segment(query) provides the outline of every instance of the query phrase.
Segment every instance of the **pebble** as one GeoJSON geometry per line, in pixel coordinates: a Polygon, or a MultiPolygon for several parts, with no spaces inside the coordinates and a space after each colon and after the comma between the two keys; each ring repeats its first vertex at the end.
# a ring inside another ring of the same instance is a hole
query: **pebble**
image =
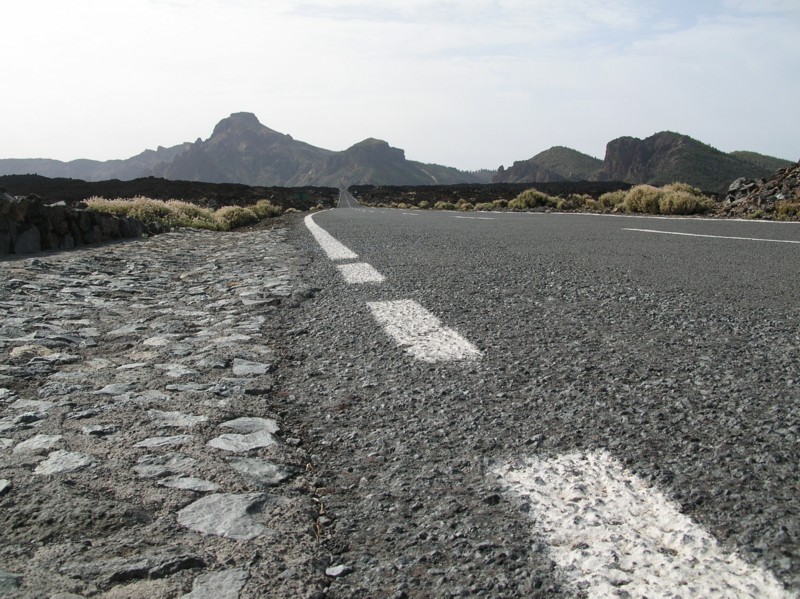
{"type": "Polygon", "coordinates": [[[344,576],[352,572],[352,567],[345,565],[339,565],[335,566],[326,568],[325,572],[327,576],[334,578],[344,576]]]}

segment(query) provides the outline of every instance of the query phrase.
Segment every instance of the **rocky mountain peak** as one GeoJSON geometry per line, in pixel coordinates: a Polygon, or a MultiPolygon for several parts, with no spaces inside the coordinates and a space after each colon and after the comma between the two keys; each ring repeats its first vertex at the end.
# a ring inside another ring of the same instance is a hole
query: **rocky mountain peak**
{"type": "Polygon", "coordinates": [[[233,113],[227,118],[221,120],[216,126],[212,135],[218,135],[230,132],[245,131],[255,131],[268,130],[268,128],[261,124],[255,114],[246,112],[233,113]]]}

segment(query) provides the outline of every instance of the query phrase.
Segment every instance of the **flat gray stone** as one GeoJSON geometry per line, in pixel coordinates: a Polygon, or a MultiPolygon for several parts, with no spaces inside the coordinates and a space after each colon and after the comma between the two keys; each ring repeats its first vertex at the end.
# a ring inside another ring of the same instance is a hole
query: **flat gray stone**
{"type": "Polygon", "coordinates": [[[228,460],[232,468],[238,472],[244,479],[253,484],[262,487],[269,487],[279,485],[297,474],[299,470],[297,467],[273,463],[268,461],[254,458],[233,457],[228,460]]]}
{"type": "Polygon", "coordinates": [[[170,412],[151,409],[148,413],[153,421],[163,426],[169,427],[186,428],[190,428],[200,423],[208,421],[208,416],[203,415],[197,416],[176,411],[170,412]]]}
{"type": "Polygon", "coordinates": [[[148,329],[145,325],[141,324],[132,324],[123,326],[106,333],[106,336],[110,338],[116,338],[135,334],[140,331],[148,329]]]}
{"type": "Polygon", "coordinates": [[[113,396],[122,395],[134,391],[136,387],[132,384],[126,383],[116,383],[105,386],[101,389],[94,392],[94,394],[99,395],[108,395],[113,396]]]}
{"type": "Polygon", "coordinates": [[[156,579],[168,577],[178,571],[204,567],[205,563],[201,557],[195,554],[187,553],[172,553],[167,549],[151,554],[137,555],[129,557],[115,557],[91,561],[78,560],[66,563],[59,568],[59,572],[73,578],[88,580],[104,579],[110,583],[142,579],[156,579]]]}
{"type": "Polygon", "coordinates": [[[14,410],[22,410],[29,411],[46,412],[51,409],[56,405],[54,402],[43,401],[39,400],[18,399],[8,407],[14,410]]]}
{"type": "Polygon", "coordinates": [[[178,512],[177,519],[181,525],[194,531],[209,535],[215,535],[236,540],[249,540],[257,537],[268,531],[267,527],[257,521],[254,517],[259,514],[264,504],[269,499],[266,494],[257,493],[253,494],[216,494],[201,498],[178,512]]]}
{"type": "Polygon", "coordinates": [[[70,452],[62,450],[58,450],[50,454],[47,459],[39,463],[34,471],[35,474],[42,475],[49,475],[70,472],[93,466],[96,462],[91,456],[76,452],[70,452]]]}
{"type": "Polygon", "coordinates": [[[185,473],[192,469],[196,463],[195,459],[179,453],[171,452],[169,453],[143,456],[137,460],[137,465],[133,467],[134,473],[140,478],[157,478],[185,473]]]}
{"type": "Polygon", "coordinates": [[[165,372],[165,376],[171,378],[179,378],[199,375],[199,371],[190,368],[184,367],[177,368],[171,369],[165,372]]]}
{"type": "Polygon", "coordinates": [[[96,425],[86,426],[82,427],[82,432],[87,435],[99,437],[110,435],[116,433],[118,430],[118,426],[113,424],[106,424],[104,425],[96,425]]]}
{"type": "Polygon", "coordinates": [[[238,599],[240,592],[248,578],[248,574],[246,570],[241,568],[237,568],[216,572],[211,572],[200,575],[194,581],[191,593],[182,595],[181,599],[238,599]]]}
{"type": "Polygon", "coordinates": [[[50,435],[38,434],[16,445],[13,451],[14,454],[23,453],[32,453],[42,455],[46,453],[57,445],[63,440],[63,436],[59,435],[50,435]]]}
{"type": "Polygon", "coordinates": [[[277,444],[277,439],[270,433],[266,431],[258,431],[247,435],[235,434],[223,434],[207,443],[208,446],[236,453],[240,453],[277,444]]]}
{"type": "Polygon", "coordinates": [[[0,595],[14,592],[19,586],[19,582],[22,577],[21,575],[15,574],[2,570],[0,570],[0,595]]]}
{"type": "Polygon", "coordinates": [[[166,390],[172,391],[185,392],[201,392],[206,391],[212,387],[212,384],[204,383],[186,383],[184,384],[172,384],[166,386],[166,390]]]}
{"type": "Polygon", "coordinates": [[[239,433],[251,433],[261,431],[265,431],[271,433],[276,433],[280,430],[275,419],[269,419],[253,417],[242,417],[222,423],[218,426],[232,429],[239,433]]]}
{"type": "Polygon", "coordinates": [[[160,480],[157,484],[164,487],[185,490],[189,490],[197,492],[217,492],[221,487],[215,483],[201,479],[190,477],[173,477],[160,480]]]}
{"type": "Polygon", "coordinates": [[[352,572],[352,567],[345,565],[335,565],[337,566],[328,567],[325,572],[327,576],[334,578],[341,577],[346,575],[352,572]]]}
{"type": "Polygon", "coordinates": [[[0,496],[4,495],[7,492],[12,488],[12,482],[7,479],[0,479],[0,496]]]}
{"type": "Polygon", "coordinates": [[[235,358],[233,362],[232,371],[235,376],[256,376],[263,375],[269,372],[273,367],[269,364],[249,361],[235,358]]]}
{"type": "Polygon", "coordinates": [[[13,439],[9,438],[0,438],[0,450],[6,449],[11,447],[14,443],[13,439]]]}
{"type": "Polygon", "coordinates": [[[64,592],[60,592],[55,594],[51,595],[49,599],[85,599],[85,596],[72,593],[64,592]]]}
{"type": "Polygon", "coordinates": [[[146,339],[142,342],[144,346],[153,347],[163,347],[174,343],[180,336],[176,334],[167,334],[169,335],[156,336],[146,339]]]}
{"type": "Polygon", "coordinates": [[[184,444],[191,441],[194,437],[194,435],[176,435],[172,436],[165,436],[148,438],[135,444],[133,447],[138,448],[152,448],[167,447],[184,444]]]}

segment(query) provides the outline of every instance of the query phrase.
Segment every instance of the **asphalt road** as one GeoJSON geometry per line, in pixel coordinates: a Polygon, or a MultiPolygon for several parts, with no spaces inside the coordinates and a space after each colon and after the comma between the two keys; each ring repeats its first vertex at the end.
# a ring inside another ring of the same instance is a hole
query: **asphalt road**
{"type": "Polygon", "coordinates": [[[343,565],[345,574],[332,580],[330,596],[636,596],[668,592],[645,584],[648,575],[664,583],[674,596],[782,596],[800,591],[800,316],[800,224],[532,213],[470,213],[365,209],[345,194],[336,210],[314,214],[312,221],[359,257],[331,261],[306,228],[293,232],[314,258],[306,276],[321,292],[297,316],[306,323],[295,335],[295,379],[284,383],[298,395],[309,437],[317,443],[317,482],[326,513],[322,534],[332,565],[343,565]],[[417,318],[423,335],[438,325],[476,350],[461,357],[427,359],[396,331],[417,318]],[[342,264],[370,264],[382,280],[347,284],[342,264]],[[742,582],[713,563],[740,558],[757,576],[742,582]],[[393,325],[378,309],[398,307],[404,302],[393,325]],[[622,531],[617,509],[633,517],[622,531]],[[632,508],[619,490],[644,503],[632,508]],[[721,552],[703,562],[710,543],[721,552]],[[701,569],[705,582],[685,580],[701,569]],[[687,561],[689,575],[674,562],[687,561]]]}

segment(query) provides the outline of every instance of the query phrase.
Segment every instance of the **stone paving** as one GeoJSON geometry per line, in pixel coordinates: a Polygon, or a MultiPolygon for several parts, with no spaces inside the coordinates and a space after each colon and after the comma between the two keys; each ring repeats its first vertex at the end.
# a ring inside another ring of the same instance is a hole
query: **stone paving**
{"type": "Polygon", "coordinates": [[[0,595],[14,597],[154,597],[221,598],[320,595],[325,583],[324,566],[318,565],[315,529],[320,511],[309,482],[312,461],[303,448],[302,434],[286,425],[288,397],[279,391],[281,317],[315,294],[298,283],[304,258],[286,242],[287,230],[275,228],[228,234],[183,230],[148,239],[0,262],[0,595]]]}

